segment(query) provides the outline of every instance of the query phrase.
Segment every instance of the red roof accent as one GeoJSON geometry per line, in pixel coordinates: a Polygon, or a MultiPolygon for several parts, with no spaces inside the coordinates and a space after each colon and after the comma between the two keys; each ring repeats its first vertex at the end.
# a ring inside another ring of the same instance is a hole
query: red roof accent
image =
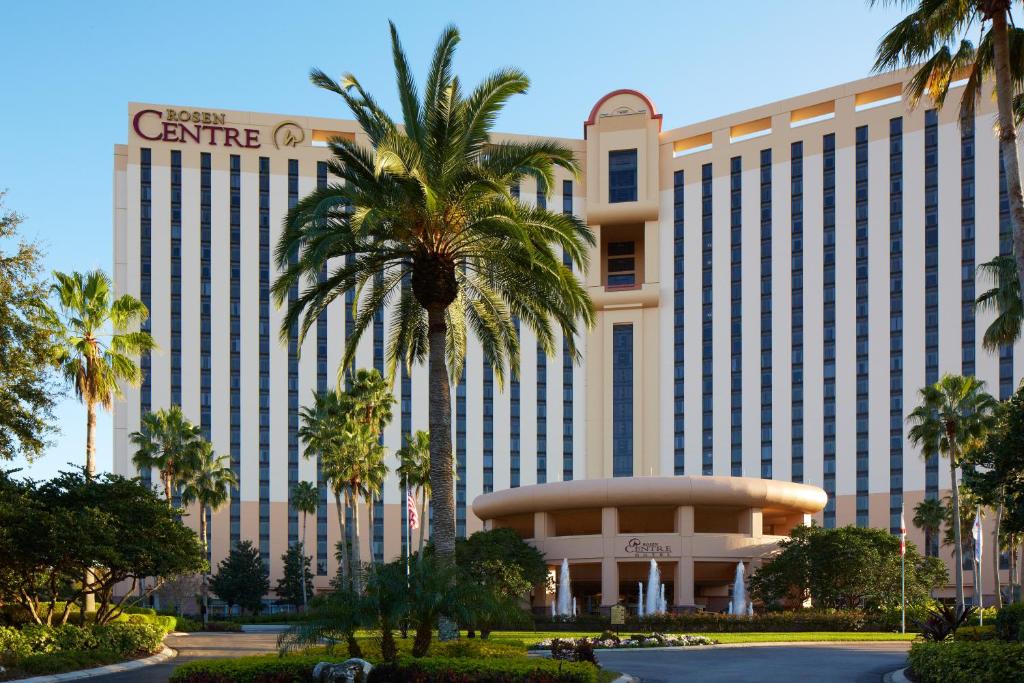
{"type": "Polygon", "coordinates": [[[644,101],[652,118],[658,121],[660,133],[662,116],[657,111],[651,99],[639,90],[625,88],[612,91],[600,98],[593,107],[588,118],[584,123],[584,139],[587,135],[587,128],[595,123],[601,105],[609,99],[617,95],[626,94],[635,96],[644,101]]]}

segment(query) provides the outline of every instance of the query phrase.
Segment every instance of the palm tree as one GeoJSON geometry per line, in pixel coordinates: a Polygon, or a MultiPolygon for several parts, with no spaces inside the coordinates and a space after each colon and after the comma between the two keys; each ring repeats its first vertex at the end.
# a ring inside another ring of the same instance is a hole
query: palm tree
{"type": "Polygon", "coordinates": [[[527,175],[552,188],[555,166],[577,175],[580,167],[571,150],[554,141],[496,142],[490,136],[494,121],[510,97],[526,92],[529,80],[512,67],[493,73],[467,96],[451,68],[459,33],[454,27],[445,28],[434,52],[421,98],[395,27],[390,26],[402,119],[395,122],[351,74],[336,81],[317,69],[310,74],[313,83],[342,97],[368,138],[368,147],[341,139],[331,141],[330,173],[344,181],[312,192],[290,211],[275,256],[282,274],[274,284],[275,301],[281,306],[293,286],[303,285],[300,296],[290,299],[281,332],[298,323],[302,338],[323,310],[346,291],[358,290],[353,335],[347,336],[340,372],[351,366],[360,338],[377,313],[389,302],[391,325],[386,348],[387,374],[392,380],[398,363],[428,362],[433,540],[443,561],[454,561],[455,507],[452,469],[450,378],[461,375],[469,327],[479,340],[501,386],[506,367],[518,368],[519,342],[512,316],[534,330],[544,352],[556,353],[555,325],[560,328],[572,357],[578,359],[576,327],[594,322],[594,308],[582,284],[562,260],[563,252],[585,271],[595,236],[575,217],[528,206],[513,198],[509,188],[527,175]]]}
{"type": "MultiPolygon", "coordinates": [[[[291,505],[294,509],[302,514],[302,545],[304,554],[306,547],[306,529],[307,515],[316,514],[320,499],[319,492],[315,483],[307,481],[300,481],[291,489],[291,505]]],[[[305,582],[305,571],[301,571],[303,602],[303,611],[307,611],[308,605],[305,582]]]]}
{"type": "Polygon", "coordinates": [[[343,475],[346,481],[346,490],[353,513],[353,526],[350,565],[353,584],[356,591],[360,593],[362,586],[361,576],[362,572],[359,500],[362,496],[370,506],[372,516],[372,498],[378,490],[377,483],[386,477],[387,469],[383,462],[384,450],[379,441],[378,433],[370,424],[354,419],[348,419],[342,433],[341,463],[343,475]]]}
{"type": "Polygon", "coordinates": [[[1024,302],[1022,302],[1020,283],[1017,277],[1017,266],[1015,260],[1008,256],[999,256],[978,266],[979,272],[987,275],[993,283],[993,287],[980,294],[975,301],[976,310],[992,310],[997,315],[987,328],[983,336],[983,346],[986,350],[996,352],[1000,347],[1014,344],[1020,337],[1022,324],[1024,324],[1024,302]]]}
{"type": "MultiPolygon", "coordinates": [[[[228,455],[217,456],[209,442],[200,440],[195,457],[188,472],[181,495],[182,506],[186,507],[194,502],[199,504],[199,527],[204,557],[209,561],[207,516],[215,512],[229,501],[231,488],[238,486],[238,481],[230,466],[230,459],[228,455]]],[[[204,627],[208,619],[208,583],[209,571],[208,566],[202,577],[202,610],[204,627]]]]}
{"type": "MultiPolygon", "coordinates": [[[[309,458],[314,454],[320,454],[322,473],[333,494],[342,546],[346,544],[345,506],[347,475],[342,455],[343,433],[350,402],[340,391],[315,393],[313,404],[300,409],[300,426],[298,435],[305,445],[304,455],[309,458]]],[[[340,572],[343,586],[349,579],[348,552],[341,552],[340,557],[340,572]]]]}
{"type": "Polygon", "coordinates": [[[140,421],[140,430],[130,434],[130,440],[137,448],[132,461],[140,471],[152,468],[159,470],[168,506],[172,505],[173,493],[177,486],[187,481],[193,469],[200,465],[206,443],[202,438],[200,428],[186,418],[179,405],[143,415],[140,421]]]}
{"type": "Polygon", "coordinates": [[[396,452],[400,463],[397,473],[408,489],[415,495],[421,497],[418,551],[421,557],[423,552],[425,524],[427,509],[427,499],[430,494],[430,438],[428,432],[420,430],[413,434],[406,436],[405,445],[396,452]]]}
{"type": "Polygon", "coordinates": [[[907,422],[913,425],[908,434],[909,440],[921,449],[924,458],[945,454],[949,461],[951,479],[954,544],[957,607],[962,612],[965,608],[963,582],[963,566],[960,517],[959,489],[957,471],[964,448],[980,439],[987,429],[997,402],[984,389],[984,382],[973,377],[945,374],[934,384],[920,389],[920,403],[907,417],[907,422]]]}
{"type": "Polygon", "coordinates": [[[156,345],[150,333],[132,329],[148,318],[148,310],[138,299],[126,294],[114,299],[110,280],[102,270],[88,272],[54,273],[55,281],[51,288],[56,300],[56,308],[46,311],[56,332],[57,343],[55,361],[59,369],[87,409],[86,461],[85,472],[91,479],[95,473],[95,438],[97,405],[107,410],[111,409],[115,398],[122,398],[122,385],[138,386],[142,379],[142,373],[137,361],[138,356],[154,349],[156,345]]]}
{"type": "Polygon", "coordinates": [[[947,514],[947,510],[940,500],[936,498],[924,498],[914,509],[914,516],[912,520],[913,525],[925,533],[925,547],[927,555],[931,555],[933,539],[937,538],[947,514]]]}
{"type": "Polygon", "coordinates": [[[874,69],[880,71],[902,66],[917,68],[906,88],[910,101],[914,104],[927,93],[938,107],[942,106],[952,83],[967,78],[961,100],[961,120],[973,118],[975,105],[981,99],[984,80],[994,75],[998,115],[999,142],[1006,176],[1018,280],[1024,276],[1024,197],[1022,193],[1014,113],[1014,100],[1021,87],[1024,65],[1021,53],[1022,30],[1010,25],[1012,0],[871,0],[871,4],[898,5],[911,10],[909,15],[892,28],[882,39],[878,47],[874,69]],[[981,35],[977,46],[967,39],[967,34],[980,26],[981,35]]]}

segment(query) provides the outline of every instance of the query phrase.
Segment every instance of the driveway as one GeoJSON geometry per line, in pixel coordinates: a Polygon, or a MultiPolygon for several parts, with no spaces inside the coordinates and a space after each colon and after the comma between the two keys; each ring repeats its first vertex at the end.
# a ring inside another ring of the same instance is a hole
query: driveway
{"type": "Polygon", "coordinates": [[[667,650],[640,650],[596,653],[601,664],[612,670],[628,673],[647,683],[689,682],[712,683],[784,683],[822,681],[833,683],[878,683],[884,673],[904,667],[909,642],[878,642],[874,643],[832,643],[710,647],[667,650]]]}
{"type": "Polygon", "coordinates": [[[132,671],[116,673],[88,679],[88,680],[106,683],[165,683],[175,668],[189,661],[201,658],[230,657],[237,657],[275,652],[278,633],[195,633],[181,636],[168,636],[165,640],[165,644],[177,651],[179,656],[162,663],[132,671]]]}

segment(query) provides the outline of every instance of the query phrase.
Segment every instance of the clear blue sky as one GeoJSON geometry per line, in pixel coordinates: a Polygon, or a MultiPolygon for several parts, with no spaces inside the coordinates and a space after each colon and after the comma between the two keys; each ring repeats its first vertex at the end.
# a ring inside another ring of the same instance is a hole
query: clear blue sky
{"type": "MultiPolygon", "coordinates": [[[[670,128],[869,75],[877,39],[900,18],[894,10],[869,9],[865,0],[734,0],[730,2],[569,2],[522,0],[514,2],[283,2],[237,1],[168,3],[5,0],[3,9],[4,43],[0,66],[0,188],[8,189],[7,206],[26,216],[25,231],[48,246],[48,269],[111,269],[112,148],[128,138],[127,101],[148,101],[217,108],[342,117],[349,116],[338,98],[311,87],[306,76],[313,65],[335,76],[349,70],[391,111],[396,111],[386,20],[395,19],[413,65],[425,65],[441,27],[453,21],[463,33],[456,66],[464,82],[471,85],[496,66],[516,65],[533,79],[530,93],[513,101],[499,122],[500,130],[575,137],[595,100],[610,90],[629,86],[648,93],[670,128]]],[[[48,477],[68,463],[84,463],[85,409],[69,398],[57,410],[61,432],[50,451],[26,468],[31,477],[48,477]]],[[[111,421],[99,416],[98,468],[110,469],[111,421]]]]}

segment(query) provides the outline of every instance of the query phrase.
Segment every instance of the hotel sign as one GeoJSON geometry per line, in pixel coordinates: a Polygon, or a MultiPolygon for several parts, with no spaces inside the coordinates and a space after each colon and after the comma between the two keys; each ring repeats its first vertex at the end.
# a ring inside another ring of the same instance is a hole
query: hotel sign
{"type": "Polygon", "coordinates": [[[144,140],[166,142],[203,144],[211,146],[234,147],[255,149],[261,147],[260,130],[256,128],[239,128],[226,124],[226,114],[208,111],[169,108],[165,110],[145,109],[135,113],[132,124],[135,133],[144,140]]]}
{"type": "Polygon", "coordinates": [[[671,546],[653,541],[644,541],[636,537],[631,537],[626,543],[624,547],[625,554],[636,558],[647,558],[670,557],[674,556],[671,546]]]}

